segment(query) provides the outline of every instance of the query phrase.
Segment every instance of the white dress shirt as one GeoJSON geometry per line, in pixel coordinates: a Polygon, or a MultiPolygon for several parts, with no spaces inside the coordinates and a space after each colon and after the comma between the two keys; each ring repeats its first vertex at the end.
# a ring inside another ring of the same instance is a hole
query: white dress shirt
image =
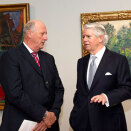
{"type": "MultiPolygon", "coordinates": [[[[96,55],[95,53],[96,58],[95,61],[96,67],[97,69],[99,65],[104,53],[106,49],[105,45],[99,52],[98,51],[96,55]]],[[[91,60],[92,55],[90,55],[88,66],[87,71],[87,80],[88,82],[89,75],[89,71],[91,60]]],[[[107,96],[106,95],[107,94],[101,93],[105,95],[107,101],[105,104],[108,108],[109,105],[109,102],[107,96]]],[[[87,84],[88,84],[88,83],[87,82],[87,84]]]]}

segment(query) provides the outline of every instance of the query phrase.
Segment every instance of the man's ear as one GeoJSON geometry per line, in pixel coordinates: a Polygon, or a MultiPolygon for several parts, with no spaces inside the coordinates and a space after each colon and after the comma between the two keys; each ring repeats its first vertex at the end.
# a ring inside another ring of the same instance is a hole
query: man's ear
{"type": "Polygon", "coordinates": [[[32,31],[31,30],[27,30],[27,32],[26,33],[29,38],[33,37],[32,36],[32,31]]]}
{"type": "Polygon", "coordinates": [[[99,43],[102,43],[104,38],[104,36],[102,35],[100,36],[99,37],[99,43]]]}

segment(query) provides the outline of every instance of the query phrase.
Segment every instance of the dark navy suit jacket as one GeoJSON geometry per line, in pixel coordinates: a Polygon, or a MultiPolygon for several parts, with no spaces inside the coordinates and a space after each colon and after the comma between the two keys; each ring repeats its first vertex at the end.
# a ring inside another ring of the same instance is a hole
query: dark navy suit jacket
{"type": "Polygon", "coordinates": [[[77,76],[77,90],[74,97],[74,106],[70,116],[70,123],[74,131],[127,131],[125,116],[121,102],[127,99],[131,98],[131,79],[130,72],[128,64],[126,57],[118,54],[107,49],[106,49],[101,61],[98,67],[91,87],[89,91],[88,89],[86,77],[88,64],[90,55],[88,55],[80,59],[79,59],[78,63],[77,76]],[[93,96],[101,94],[101,93],[105,93],[107,96],[109,100],[109,107],[103,106],[99,103],[92,103],[91,105],[90,101],[93,96]],[[108,71],[111,75],[105,75],[108,71]]]}
{"type": "MultiPolygon", "coordinates": [[[[5,93],[5,108],[3,114],[2,122],[1,126],[0,131],[18,131],[19,128],[21,124],[24,119],[40,122],[45,113],[46,110],[54,112],[58,120],[59,114],[61,109],[60,109],[63,102],[63,97],[64,89],[57,70],[53,56],[45,52],[41,51],[38,52],[39,58],[40,60],[41,70],[38,66],[33,58],[29,52],[23,44],[22,44],[18,47],[10,50],[3,55],[0,60],[0,83],[1,83],[5,93]]],[[[58,123],[57,121],[52,127],[49,131],[57,131],[59,130],[58,123]]]]}

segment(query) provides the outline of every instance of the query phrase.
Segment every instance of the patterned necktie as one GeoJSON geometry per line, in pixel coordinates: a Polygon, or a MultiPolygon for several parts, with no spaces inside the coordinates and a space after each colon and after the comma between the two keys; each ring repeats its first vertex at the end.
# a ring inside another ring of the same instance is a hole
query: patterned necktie
{"type": "Polygon", "coordinates": [[[96,65],[95,60],[97,57],[96,56],[92,56],[91,59],[90,67],[89,68],[88,81],[88,88],[90,89],[94,76],[97,68],[96,65]]]}
{"type": "Polygon", "coordinates": [[[34,59],[39,67],[40,69],[40,62],[37,56],[37,53],[35,52],[33,52],[31,53],[34,59]]]}

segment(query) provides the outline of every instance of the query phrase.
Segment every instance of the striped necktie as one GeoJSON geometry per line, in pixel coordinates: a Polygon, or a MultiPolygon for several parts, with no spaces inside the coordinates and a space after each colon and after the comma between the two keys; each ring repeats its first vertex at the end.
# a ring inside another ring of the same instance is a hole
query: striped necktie
{"type": "Polygon", "coordinates": [[[39,67],[40,69],[40,62],[37,56],[37,53],[35,52],[33,52],[31,53],[34,59],[39,67]]]}

